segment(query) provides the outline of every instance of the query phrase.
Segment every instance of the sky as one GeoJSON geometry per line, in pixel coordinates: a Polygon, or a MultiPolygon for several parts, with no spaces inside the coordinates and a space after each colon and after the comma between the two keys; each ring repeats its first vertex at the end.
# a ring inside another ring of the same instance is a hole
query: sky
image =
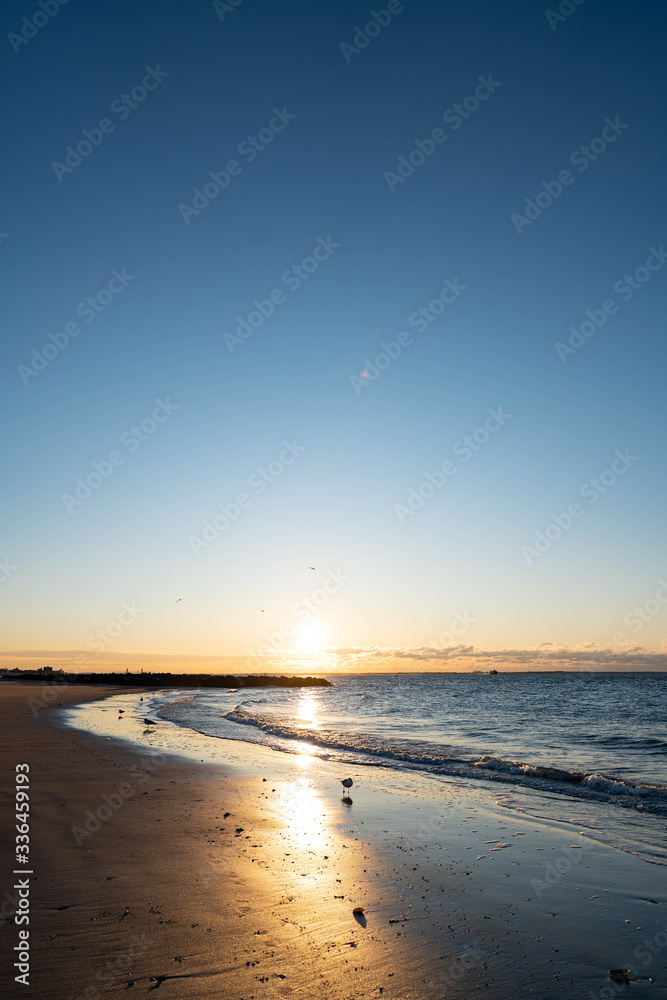
{"type": "Polygon", "coordinates": [[[144,3],[10,0],[2,8],[5,155],[0,244],[4,272],[2,360],[5,439],[1,581],[3,665],[55,665],[71,670],[148,666],[172,669],[317,669],[666,668],[667,550],[664,529],[664,308],[666,283],[664,5],[649,0],[633,8],[617,0],[557,4],[426,0],[277,4],[264,0],[144,3]]]}

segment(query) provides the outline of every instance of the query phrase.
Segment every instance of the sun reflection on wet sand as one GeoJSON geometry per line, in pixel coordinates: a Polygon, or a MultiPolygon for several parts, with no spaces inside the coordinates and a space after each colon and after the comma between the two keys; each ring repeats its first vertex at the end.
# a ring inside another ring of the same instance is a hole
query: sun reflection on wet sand
{"type": "MultiPolygon", "coordinates": [[[[324,803],[310,776],[295,777],[293,784],[285,786],[278,801],[279,811],[285,825],[285,830],[296,847],[303,849],[321,847],[325,841],[328,833],[328,817],[324,803]]],[[[313,759],[307,754],[299,754],[296,763],[301,769],[308,768],[313,759]]]]}

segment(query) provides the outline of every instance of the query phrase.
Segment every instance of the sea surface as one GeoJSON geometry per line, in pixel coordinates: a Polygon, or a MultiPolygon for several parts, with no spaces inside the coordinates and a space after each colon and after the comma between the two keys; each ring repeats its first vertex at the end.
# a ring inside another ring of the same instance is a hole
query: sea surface
{"type": "Polygon", "coordinates": [[[202,689],[146,695],[140,710],[152,717],[213,739],[260,743],[284,754],[303,754],[340,762],[351,773],[367,766],[426,773],[436,781],[457,782],[471,788],[483,782],[503,808],[561,824],[570,824],[600,840],[656,863],[667,864],[667,674],[500,673],[496,674],[413,674],[333,676],[332,687],[225,689],[202,689]]]}

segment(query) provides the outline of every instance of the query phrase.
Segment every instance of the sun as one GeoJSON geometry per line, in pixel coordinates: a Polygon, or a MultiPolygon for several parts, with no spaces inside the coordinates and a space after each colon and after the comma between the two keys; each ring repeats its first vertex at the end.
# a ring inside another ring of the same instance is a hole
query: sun
{"type": "Polygon", "coordinates": [[[295,636],[295,641],[297,648],[310,648],[321,647],[326,644],[327,635],[327,631],[321,623],[316,621],[310,621],[303,624],[297,628],[295,636]]]}

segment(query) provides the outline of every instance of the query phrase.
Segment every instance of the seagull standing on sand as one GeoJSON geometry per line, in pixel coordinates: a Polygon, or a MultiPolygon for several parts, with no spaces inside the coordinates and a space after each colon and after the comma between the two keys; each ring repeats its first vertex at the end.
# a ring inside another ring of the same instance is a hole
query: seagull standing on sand
{"type": "Polygon", "coordinates": [[[347,789],[351,788],[353,784],[353,780],[351,778],[341,779],[341,784],[343,785],[345,789],[347,789]]]}

